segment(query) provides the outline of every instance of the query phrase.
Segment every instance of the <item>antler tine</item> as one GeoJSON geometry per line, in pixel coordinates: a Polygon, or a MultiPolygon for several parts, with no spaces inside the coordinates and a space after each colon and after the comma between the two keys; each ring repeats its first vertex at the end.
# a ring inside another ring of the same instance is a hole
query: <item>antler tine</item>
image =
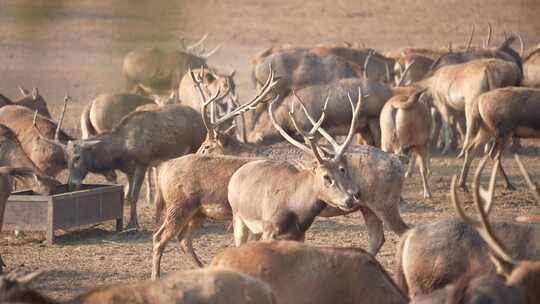
{"type": "Polygon", "coordinates": [[[358,94],[357,103],[355,107],[349,93],[348,94],[348,98],[351,105],[351,110],[353,111],[351,123],[347,136],[343,143],[339,147],[335,154],[334,159],[340,159],[351,141],[355,133],[356,129],[356,125],[361,107],[362,109],[363,99],[362,90],[360,85],[358,89],[358,94]]]}
{"type": "Polygon", "coordinates": [[[493,30],[492,26],[490,22],[486,23],[488,24],[488,33],[485,43],[484,48],[485,48],[489,47],[492,37],[493,30]]]}
{"type": "Polygon", "coordinates": [[[273,111],[273,107],[274,103],[278,100],[278,96],[272,100],[269,104],[268,109],[269,117],[273,125],[283,138],[289,142],[289,143],[307,153],[312,153],[312,150],[307,146],[301,143],[290,136],[277,122],[274,116],[273,111]]]}
{"type": "Polygon", "coordinates": [[[318,148],[314,140],[314,136],[315,134],[322,124],[326,115],[324,111],[321,114],[321,116],[317,122],[313,125],[311,130],[307,133],[300,128],[295,120],[294,115],[295,104],[293,103],[288,113],[292,123],[297,132],[304,138],[304,141],[308,143],[311,149],[313,154],[316,158],[319,163],[323,163],[323,159],[319,152],[318,148]]]}
{"type": "Polygon", "coordinates": [[[199,56],[204,58],[208,58],[214,54],[218,51],[220,50],[223,45],[223,43],[219,43],[221,44],[218,44],[215,48],[208,52],[204,54],[199,55],[199,56]]]}
{"type": "Polygon", "coordinates": [[[520,56],[523,57],[524,53],[524,41],[522,35],[518,33],[513,33],[518,37],[520,44],[520,56]]]}
{"type": "Polygon", "coordinates": [[[374,51],[369,51],[367,56],[366,57],[364,64],[364,71],[363,75],[364,79],[368,79],[368,69],[370,60],[374,53],[374,51]]]}
{"type": "Polygon", "coordinates": [[[217,90],[215,94],[211,98],[209,101],[207,101],[205,95],[201,86],[201,79],[197,79],[193,72],[191,68],[189,66],[188,71],[188,73],[190,76],[195,86],[199,92],[201,102],[202,106],[202,119],[205,126],[207,130],[208,134],[213,134],[214,126],[212,123],[211,119],[207,116],[207,107],[210,103],[214,101],[220,93],[220,89],[217,90]]]}
{"type": "Polygon", "coordinates": [[[64,99],[64,103],[62,111],[58,122],[57,127],[55,131],[55,135],[54,140],[59,142],[59,136],[61,129],[61,125],[62,125],[65,114],[67,107],[68,101],[72,100],[71,99],[71,98],[66,91],[66,93],[64,99]]]}
{"type": "Polygon", "coordinates": [[[180,47],[183,49],[181,50],[187,51],[187,48],[185,44],[185,38],[183,37],[179,37],[180,47]]]}
{"type": "Polygon", "coordinates": [[[514,154],[514,157],[517,163],[522,174],[528,185],[533,192],[534,195],[537,202],[540,202],[540,192],[538,186],[535,182],[533,182],[529,174],[525,168],[518,155],[519,154],[514,154]]]}
{"type": "MultiPolygon", "coordinates": [[[[321,127],[316,130],[334,147],[335,151],[340,146],[337,142],[329,133],[324,130],[325,129],[321,127]]],[[[292,91],[294,92],[292,92],[296,99],[299,103],[306,116],[312,125],[315,125],[316,123],[315,119],[310,115],[305,106],[303,102],[298,95],[297,95],[295,90],[292,91]]],[[[323,112],[325,112],[329,101],[330,93],[331,92],[328,92],[325,100],[323,108],[323,112]]]]}
{"type": "Polygon", "coordinates": [[[471,46],[475,31],[475,25],[474,23],[470,24],[472,25],[471,33],[468,41],[466,45],[466,51],[469,51],[471,46]]]}
{"type": "Polygon", "coordinates": [[[263,101],[263,99],[275,86],[278,82],[275,78],[274,70],[270,69],[270,73],[268,78],[266,82],[257,95],[250,101],[240,106],[218,119],[215,123],[215,125],[219,125],[226,121],[231,119],[236,116],[243,114],[249,110],[253,110],[259,103],[263,101]]]}
{"type": "Polygon", "coordinates": [[[410,64],[404,70],[401,74],[400,80],[399,81],[397,87],[400,87],[404,85],[405,75],[406,77],[406,75],[414,64],[415,64],[416,60],[412,60],[410,64]]]}
{"type": "Polygon", "coordinates": [[[199,41],[187,47],[186,50],[189,51],[197,47],[203,43],[207,38],[208,37],[208,33],[205,33],[199,41]]]}

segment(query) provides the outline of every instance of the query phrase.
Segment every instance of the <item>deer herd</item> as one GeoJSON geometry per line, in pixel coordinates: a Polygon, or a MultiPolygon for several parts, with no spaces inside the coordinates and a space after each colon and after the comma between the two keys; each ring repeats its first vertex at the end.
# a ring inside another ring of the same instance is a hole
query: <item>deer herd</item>
{"type": "MultiPolygon", "coordinates": [[[[38,194],[55,194],[58,174],[67,169],[69,190],[78,190],[88,173],[102,174],[109,182],[117,181],[116,171],[126,174],[125,199],[130,208],[128,229],[138,229],[137,201],[146,177],[149,198],[155,206],[155,227],[150,281],[97,287],[72,299],[69,303],[492,303],[540,303],[540,226],[529,217],[529,222],[490,221],[497,174],[502,174],[507,188],[514,188],[502,165],[504,150],[519,148],[521,138],[540,138],[540,45],[525,51],[520,35],[507,36],[501,45],[491,46],[492,26],[481,46],[473,46],[474,24],[466,45],[435,48],[402,48],[385,53],[348,43],[301,47],[289,45],[275,46],[262,50],[252,60],[251,80],[257,92],[250,100],[241,101],[236,94],[235,71],[222,73],[207,64],[207,59],[221,47],[203,51],[206,35],[196,43],[171,52],[155,48],[134,50],[126,56],[121,70],[127,84],[127,93],[102,93],[85,106],[80,119],[82,138],[74,138],[62,130],[62,122],[72,99],[66,94],[59,121],[52,118],[37,88],[29,91],[20,87],[21,98],[14,101],[0,94],[0,228],[7,199],[17,179],[38,194]],[[447,203],[453,203],[458,216],[410,227],[399,214],[405,179],[419,166],[424,198],[431,199],[431,153],[456,153],[459,146],[463,164],[460,174],[453,177],[447,203]],[[161,263],[166,245],[175,237],[196,267],[204,267],[193,247],[193,237],[207,219],[232,221],[235,248],[224,249],[204,269],[177,272],[160,279],[161,263]],[[341,216],[359,211],[364,219],[368,237],[368,248],[319,247],[303,243],[307,231],[317,217],[341,216]],[[393,278],[375,258],[385,241],[384,226],[399,236],[393,278]],[[479,219],[466,213],[457,188],[468,192],[467,177],[474,156],[484,155],[473,176],[471,193],[479,219]],[[481,176],[489,159],[494,160],[487,190],[481,186],[481,176]],[[518,39],[521,43],[520,53],[511,46],[518,39]]],[[[12,271],[0,277],[0,303],[57,303],[27,285],[41,274],[12,271]]],[[[540,201],[540,191],[516,153],[514,158],[536,199],[540,201]]],[[[10,267],[10,261],[0,259],[0,268],[10,267]]]]}

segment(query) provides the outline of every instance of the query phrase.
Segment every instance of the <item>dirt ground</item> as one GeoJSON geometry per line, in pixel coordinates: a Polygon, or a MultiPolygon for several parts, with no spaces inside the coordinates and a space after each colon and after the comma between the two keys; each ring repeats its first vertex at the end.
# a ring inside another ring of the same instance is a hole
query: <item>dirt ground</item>
{"type": "MultiPolygon", "coordinates": [[[[473,43],[480,44],[486,32],[486,22],[490,21],[495,27],[494,43],[501,42],[503,31],[521,33],[528,47],[540,42],[540,2],[536,0],[523,1],[481,0],[430,1],[410,0],[399,1],[351,0],[289,1],[212,0],[190,1],[58,1],[0,0],[0,92],[13,98],[18,95],[17,86],[38,87],[48,102],[54,116],[59,114],[60,101],[67,90],[75,102],[69,107],[66,127],[73,136],[80,136],[79,116],[83,106],[101,92],[122,92],[124,85],[120,71],[123,57],[135,47],[154,46],[171,49],[178,47],[179,36],[193,42],[206,33],[211,33],[207,43],[209,48],[223,42],[223,49],[208,62],[222,71],[237,70],[236,81],[240,97],[245,100],[254,93],[249,80],[250,67],[249,60],[256,52],[271,45],[287,43],[303,45],[347,41],[362,43],[382,51],[404,46],[437,46],[464,43],[468,37],[471,21],[477,24],[477,35],[473,43]]],[[[43,244],[44,235],[31,232],[17,238],[7,233],[0,234],[0,252],[11,269],[18,267],[28,270],[43,270],[47,272],[36,285],[40,290],[57,299],[66,299],[97,285],[143,280],[150,277],[152,245],[153,207],[141,198],[140,211],[142,232],[115,234],[112,223],[75,229],[61,234],[56,245],[50,246],[43,244]]],[[[411,225],[431,222],[454,215],[448,195],[451,176],[458,172],[461,161],[451,157],[434,157],[431,180],[434,199],[422,200],[419,174],[406,180],[404,196],[407,203],[400,208],[405,221],[411,225]]],[[[317,220],[309,231],[306,241],[311,244],[366,247],[367,236],[363,222],[358,213],[349,216],[317,220]]],[[[537,207],[518,173],[517,166],[510,158],[504,163],[518,190],[513,192],[497,188],[495,218],[512,218],[519,214],[535,213],[537,207]]],[[[207,223],[195,242],[195,249],[206,263],[223,248],[232,246],[232,232],[226,230],[226,223],[207,223]]],[[[194,268],[175,242],[166,249],[162,266],[164,272],[194,268]]],[[[390,231],[378,258],[391,273],[398,238],[390,231]]],[[[538,143],[531,140],[525,142],[524,160],[535,177],[540,171],[538,143]]]]}

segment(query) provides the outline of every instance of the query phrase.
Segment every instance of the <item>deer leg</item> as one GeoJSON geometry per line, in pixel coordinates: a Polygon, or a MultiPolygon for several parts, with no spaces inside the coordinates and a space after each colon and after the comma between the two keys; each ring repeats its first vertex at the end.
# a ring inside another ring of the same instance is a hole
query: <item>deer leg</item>
{"type": "Polygon", "coordinates": [[[361,206],[360,210],[363,216],[366,227],[368,234],[369,241],[368,252],[375,256],[379,251],[385,241],[382,221],[378,218],[376,214],[367,207],[361,206]]]}
{"type": "Polygon", "coordinates": [[[233,218],[233,223],[234,239],[236,247],[238,247],[243,244],[247,242],[250,232],[248,228],[243,221],[238,215],[234,215],[233,218]]]}
{"type": "Polygon", "coordinates": [[[412,176],[414,172],[414,168],[416,164],[416,158],[417,158],[415,154],[411,154],[410,151],[407,156],[409,157],[409,162],[407,170],[405,173],[405,177],[407,178],[412,177],[412,176]]]}
{"type": "Polygon", "coordinates": [[[147,203],[150,204],[154,201],[154,197],[155,193],[154,189],[156,184],[155,180],[156,172],[156,168],[154,167],[149,167],[146,173],[147,199],[147,203]]]}
{"type": "Polygon", "coordinates": [[[512,191],[516,190],[516,187],[510,182],[509,178],[504,170],[502,166],[502,161],[500,155],[496,160],[496,164],[501,172],[505,182],[506,188],[508,190],[512,190],[512,191]]]}
{"type": "Polygon", "coordinates": [[[506,188],[508,190],[516,190],[515,186],[512,185],[507,175],[502,166],[502,152],[503,152],[507,142],[509,141],[509,138],[513,135],[509,135],[503,136],[502,135],[498,137],[501,139],[495,141],[494,146],[493,152],[495,153],[495,162],[501,172],[505,182],[506,188]]]}
{"type": "Polygon", "coordinates": [[[153,236],[153,248],[152,271],[152,279],[155,280],[160,276],[160,265],[163,252],[167,243],[184,229],[193,214],[193,211],[187,210],[183,210],[181,208],[174,208],[168,209],[165,219],[163,223],[153,236]]]}
{"type": "Polygon", "coordinates": [[[477,148],[473,147],[465,150],[464,156],[464,160],[463,164],[459,178],[459,185],[462,189],[463,191],[468,192],[468,189],[466,185],[466,181],[467,179],[470,166],[477,153],[476,149],[477,148]]]}
{"type": "Polygon", "coordinates": [[[439,112],[434,108],[431,108],[432,125],[432,129],[430,134],[431,148],[433,149],[437,149],[437,144],[440,136],[441,130],[441,116],[439,112]]]}
{"type": "Polygon", "coordinates": [[[381,147],[381,136],[379,120],[378,118],[376,119],[371,119],[368,121],[368,125],[370,132],[372,135],[372,137],[373,143],[375,147],[381,147]]]}
{"type": "Polygon", "coordinates": [[[423,188],[423,194],[424,198],[432,198],[431,190],[430,189],[428,180],[429,162],[429,153],[426,149],[422,148],[420,149],[416,149],[418,150],[416,154],[419,159],[419,168],[420,174],[422,178],[423,188]]]}
{"type": "Polygon", "coordinates": [[[129,188],[128,201],[130,205],[130,219],[128,224],[127,229],[138,229],[139,225],[138,226],[137,211],[137,203],[141,187],[145,176],[146,168],[142,166],[137,166],[132,176],[129,188]]]}
{"type": "Polygon", "coordinates": [[[444,142],[444,146],[442,151],[441,152],[442,155],[445,155],[449,153],[452,149],[452,138],[453,132],[452,128],[449,123],[446,122],[442,125],[444,125],[443,132],[444,142]]]}
{"type": "Polygon", "coordinates": [[[199,212],[193,216],[188,224],[184,228],[178,236],[178,240],[180,243],[180,247],[183,252],[188,254],[196,266],[202,269],[203,265],[193,249],[192,240],[194,231],[195,231],[201,228],[203,224],[205,219],[205,215],[199,212]]]}

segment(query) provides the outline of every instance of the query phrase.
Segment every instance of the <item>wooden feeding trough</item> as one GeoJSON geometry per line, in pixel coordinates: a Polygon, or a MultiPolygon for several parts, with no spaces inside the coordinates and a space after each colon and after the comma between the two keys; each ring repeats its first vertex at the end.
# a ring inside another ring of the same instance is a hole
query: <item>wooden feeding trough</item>
{"type": "Polygon", "coordinates": [[[59,229],[66,229],[82,225],[93,224],[116,219],[116,230],[121,232],[123,225],[123,187],[119,185],[82,184],[78,191],[69,192],[67,185],[63,184],[58,187],[53,195],[39,195],[30,190],[13,192],[6,204],[2,231],[9,231],[15,230],[24,231],[46,231],[47,244],[52,244],[54,240],[54,230],[59,229]]]}

